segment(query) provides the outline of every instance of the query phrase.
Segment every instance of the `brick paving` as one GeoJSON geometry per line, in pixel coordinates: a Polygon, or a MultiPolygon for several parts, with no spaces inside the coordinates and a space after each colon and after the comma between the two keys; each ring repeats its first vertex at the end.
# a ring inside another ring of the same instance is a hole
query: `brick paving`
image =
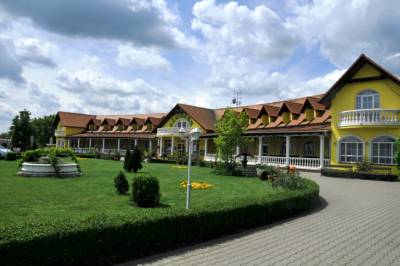
{"type": "Polygon", "coordinates": [[[124,266],[133,265],[400,265],[400,183],[332,178],[322,177],[314,173],[304,173],[304,175],[316,181],[320,186],[321,206],[312,212],[277,223],[212,241],[123,264],[124,266]]]}

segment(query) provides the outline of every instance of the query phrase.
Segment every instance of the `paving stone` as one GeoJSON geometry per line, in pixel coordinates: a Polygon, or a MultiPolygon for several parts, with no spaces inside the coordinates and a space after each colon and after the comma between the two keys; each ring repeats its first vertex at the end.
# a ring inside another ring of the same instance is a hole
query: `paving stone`
{"type": "Polygon", "coordinates": [[[328,204],[319,210],[291,219],[232,236],[159,255],[129,262],[122,265],[260,265],[384,265],[400,265],[400,183],[320,177],[318,174],[308,173],[303,174],[320,184],[320,195],[328,204]]]}

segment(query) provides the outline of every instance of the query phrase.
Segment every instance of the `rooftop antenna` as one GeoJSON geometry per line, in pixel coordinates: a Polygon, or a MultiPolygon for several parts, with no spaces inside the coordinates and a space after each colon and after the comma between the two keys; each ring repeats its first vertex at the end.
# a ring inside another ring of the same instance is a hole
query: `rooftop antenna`
{"type": "Polygon", "coordinates": [[[233,90],[234,92],[234,96],[232,100],[232,104],[236,105],[236,107],[239,107],[241,104],[241,98],[242,100],[241,94],[242,94],[240,90],[235,89],[233,90]]]}

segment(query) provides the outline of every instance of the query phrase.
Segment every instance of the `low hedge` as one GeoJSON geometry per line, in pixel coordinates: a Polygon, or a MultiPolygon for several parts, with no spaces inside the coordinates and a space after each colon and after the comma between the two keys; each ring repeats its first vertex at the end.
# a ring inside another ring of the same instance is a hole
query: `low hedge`
{"type": "Polygon", "coordinates": [[[321,171],[321,175],[331,177],[339,177],[350,178],[365,179],[370,180],[391,181],[397,181],[399,177],[397,175],[391,174],[379,174],[367,172],[360,172],[349,170],[342,170],[327,168],[323,168],[321,171]]]}
{"type": "Polygon", "coordinates": [[[283,190],[273,198],[266,196],[255,199],[248,199],[238,202],[228,202],[204,209],[167,209],[162,212],[155,213],[151,211],[143,212],[140,217],[116,216],[97,216],[81,221],[56,220],[49,224],[40,224],[14,225],[14,228],[0,228],[0,265],[69,265],[73,264],[86,265],[100,264],[107,265],[152,254],[237,232],[243,229],[266,224],[289,216],[309,208],[318,197],[319,193],[319,188],[317,184],[307,179],[306,189],[293,191],[283,190]]]}

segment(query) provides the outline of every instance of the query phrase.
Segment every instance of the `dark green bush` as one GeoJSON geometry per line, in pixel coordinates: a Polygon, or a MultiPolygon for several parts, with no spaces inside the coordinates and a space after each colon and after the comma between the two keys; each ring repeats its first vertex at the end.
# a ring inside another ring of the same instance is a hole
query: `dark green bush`
{"type": "Polygon", "coordinates": [[[108,265],[156,253],[233,233],[256,226],[264,225],[284,218],[309,208],[318,197],[319,191],[318,184],[306,179],[306,189],[299,191],[285,191],[273,198],[263,197],[258,200],[251,199],[215,205],[209,208],[200,210],[193,209],[189,211],[181,209],[149,215],[144,214],[140,218],[133,220],[131,216],[97,216],[77,222],[65,220],[55,220],[50,224],[41,224],[17,225],[13,228],[0,227],[0,265],[108,265]]]}
{"type": "Polygon", "coordinates": [[[305,180],[296,174],[294,173],[282,173],[277,177],[273,180],[272,185],[282,187],[291,190],[304,189],[306,185],[305,180]]]}
{"type": "Polygon", "coordinates": [[[142,163],[141,165],[142,159],[142,154],[140,150],[137,146],[135,146],[133,151],[130,157],[130,161],[129,165],[131,166],[131,172],[132,170],[135,174],[138,170],[142,169],[142,163]]]}
{"type": "Polygon", "coordinates": [[[5,154],[5,160],[10,161],[15,161],[17,158],[17,154],[14,152],[9,152],[5,154]]]}
{"type": "Polygon", "coordinates": [[[124,161],[124,163],[123,168],[129,172],[132,170],[131,166],[128,164],[130,163],[131,151],[128,149],[125,154],[124,161]]]}
{"type": "Polygon", "coordinates": [[[398,180],[399,176],[392,174],[379,174],[367,172],[362,172],[360,171],[354,172],[351,170],[342,170],[327,168],[323,168],[321,171],[321,175],[331,177],[338,177],[351,178],[366,179],[371,180],[390,181],[394,181],[398,180]]]}
{"type": "Polygon", "coordinates": [[[133,180],[132,186],[132,190],[131,199],[140,207],[154,207],[158,205],[161,194],[160,193],[160,189],[159,182],[157,178],[152,176],[135,176],[133,180]]]}
{"type": "Polygon", "coordinates": [[[362,172],[371,172],[372,170],[372,165],[369,161],[365,160],[364,160],[360,162],[357,162],[356,166],[357,170],[357,171],[362,172]]]}
{"type": "Polygon", "coordinates": [[[260,180],[268,180],[269,178],[273,178],[271,179],[278,177],[282,172],[280,168],[279,167],[263,165],[261,166],[257,166],[258,176],[260,180]]]}
{"type": "Polygon", "coordinates": [[[119,194],[127,194],[129,190],[129,184],[123,171],[120,171],[118,175],[114,178],[114,187],[116,188],[116,192],[119,194]]]}

